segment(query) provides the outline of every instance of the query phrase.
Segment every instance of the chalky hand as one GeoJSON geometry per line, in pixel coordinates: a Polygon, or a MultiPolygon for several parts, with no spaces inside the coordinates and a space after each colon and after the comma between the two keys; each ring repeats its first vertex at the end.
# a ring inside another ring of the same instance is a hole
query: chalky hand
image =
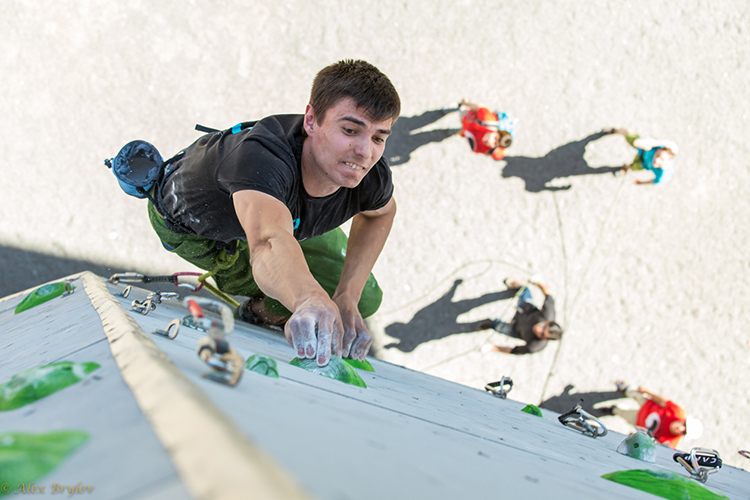
{"type": "Polygon", "coordinates": [[[335,303],[328,298],[313,297],[306,300],[294,312],[285,325],[285,334],[288,341],[295,349],[296,356],[300,359],[317,359],[318,366],[324,366],[328,364],[333,348],[333,354],[341,355],[342,332],[339,326],[341,320],[335,303]]]}
{"type": "Polygon", "coordinates": [[[336,300],[342,321],[342,326],[344,331],[343,338],[343,345],[341,357],[349,357],[353,359],[361,361],[365,359],[372,344],[373,339],[358,309],[357,304],[340,298],[336,300]]]}

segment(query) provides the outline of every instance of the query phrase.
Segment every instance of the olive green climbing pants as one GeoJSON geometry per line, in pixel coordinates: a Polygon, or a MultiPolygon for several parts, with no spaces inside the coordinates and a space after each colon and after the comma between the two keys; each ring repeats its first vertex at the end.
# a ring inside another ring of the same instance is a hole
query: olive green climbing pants
{"type": "MultiPolygon", "coordinates": [[[[175,233],[169,230],[153,205],[149,201],[148,206],[149,220],[164,247],[199,268],[208,271],[216,271],[212,276],[220,290],[228,294],[250,297],[264,297],[265,295],[256,284],[249,261],[250,256],[248,242],[238,239],[236,251],[233,255],[228,255],[224,249],[216,249],[217,242],[197,235],[175,233]]],[[[322,235],[299,242],[311,274],[327,293],[332,296],[337,287],[342,274],[348,240],[343,230],[337,228],[322,235]]],[[[382,300],[382,292],[374,276],[370,273],[357,306],[363,318],[373,315],[378,309],[382,300]]],[[[267,310],[273,314],[289,317],[292,313],[274,298],[266,297],[264,303],[267,310]]]]}

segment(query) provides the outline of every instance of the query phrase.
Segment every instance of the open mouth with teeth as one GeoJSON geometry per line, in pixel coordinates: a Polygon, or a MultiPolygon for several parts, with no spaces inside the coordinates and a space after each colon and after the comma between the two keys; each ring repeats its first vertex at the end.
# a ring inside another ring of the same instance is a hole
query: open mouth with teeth
{"type": "Polygon", "coordinates": [[[353,169],[358,170],[364,170],[364,167],[350,162],[344,162],[344,164],[353,169]]]}

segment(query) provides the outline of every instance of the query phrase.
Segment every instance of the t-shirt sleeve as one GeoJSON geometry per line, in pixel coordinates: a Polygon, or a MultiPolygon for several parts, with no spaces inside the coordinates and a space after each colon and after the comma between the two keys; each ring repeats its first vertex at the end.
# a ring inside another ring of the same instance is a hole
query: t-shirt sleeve
{"type": "Polygon", "coordinates": [[[238,148],[226,157],[217,171],[217,183],[228,191],[230,195],[243,190],[253,190],[262,192],[271,196],[286,204],[291,189],[294,183],[294,167],[275,154],[259,141],[249,140],[244,142],[243,146],[238,148]]]}
{"type": "Polygon", "coordinates": [[[374,166],[363,180],[358,187],[360,191],[360,212],[364,211],[377,210],[385,206],[390,200],[393,194],[393,185],[391,172],[386,159],[382,159],[374,166]]]}
{"type": "Polygon", "coordinates": [[[555,321],[555,305],[553,297],[550,295],[546,295],[541,311],[542,314],[546,321],[555,321]]]}
{"type": "Polygon", "coordinates": [[[525,354],[529,354],[538,352],[545,348],[547,344],[547,340],[534,340],[536,341],[531,341],[524,345],[514,347],[511,351],[511,354],[520,355],[525,354]]]}
{"type": "Polygon", "coordinates": [[[486,107],[480,107],[477,112],[477,117],[480,121],[485,122],[498,122],[498,116],[486,107]]]}
{"type": "Polygon", "coordinates": [[[626,140],[631,146],[636,147],[633,145],[635,140],[641,137],[639,134],[630,134],[626,135],[626,140]]]}

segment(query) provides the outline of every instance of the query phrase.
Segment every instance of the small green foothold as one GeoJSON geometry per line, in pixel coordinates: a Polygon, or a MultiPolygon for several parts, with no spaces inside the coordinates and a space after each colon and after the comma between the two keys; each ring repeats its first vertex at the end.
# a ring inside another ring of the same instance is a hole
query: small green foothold
{"type": "Polygon", "coordinates": [[[532,404],[527,404],[521,411],[526,413],[540,417],[542,417],[542,413],[540,409],[536,406],[532,404]]]}
{"type": "Polygon", "coordinates": [[[349,358],[342,358],[344,362],[355,368],[365,371],[372,372],[376,372],[370,363],[367,359],[362,361],[356,360],[349,358]]]}
{"type": "Polygon", "coordinates": [[[21,372],[15,375],[7,382],[0,384],[0,411],[6,411],[15,409],[43,398],[80,381],[88,374],[99,368],[99,364],[93,362],[81,363],[66,361],[61,361],[21,372]]]}
{"type": "Polygon", "coordinates": [[[299,367],[311,372],[336,380],[360,387],[366,388],[366,385],[356,370],[336,356],[332,355],[328,364],[322,367],[318,366],[315,359],[305,359],[301,360],[296,357],[290,361],[291,365],[299,367]]]}
{"type": "Polygon", "coordinates": [[[667,499],[715,500],[730,500],[725,496],[715,493],[707,489],[694,480],[668,471],[661,471],[645,469],[641,470],[634,470],[618,471],[602,475],[602,478],[667,499]]]}
{"type": "Polygon", "coordinates": [[[14,315],[24,311],[67,293],[72,293],[75,288],[70,282],[65,281],[63,282],[51,283],[38,288],[30,293],[16,306],[14,315]]]}
{"type": "Polygon", "coordinates": [[[207,332],[207,329],[197,324],[191,314],[187,314],[182,320],[182,325],[189,328],[203,332],[207,332]]]}
{"type": "Polygon", "coordinates": [[[650,463],[656,463],[656,447],[652,439],[645,433],[641,431],[637,431],[626,438],[618,447],[616,451],[621,454],[650,463]]]}
{"type": "Polygon", "coordinates": [[[81,431],[60,431],[44,434],[35,434],[8,432],[0,433],[0,483],[3,487],[0,491],[0,498],[6,494],[16,490],[16,485],[23,484],[28,484],[39,479],[53,470],[72,453],[86,442],[90,436],[86,433],[81,431]],[[6,491],[6,484],[12,487],[6,491]]]}
{"type": "Polygon", "coordinates": [[[276,361],[272,358],[259,354],[255,354],[249,357],[245,363],[245,368],[256,373],[274,378],[278,378],[279,377],[277,365],[276,361]]]}

